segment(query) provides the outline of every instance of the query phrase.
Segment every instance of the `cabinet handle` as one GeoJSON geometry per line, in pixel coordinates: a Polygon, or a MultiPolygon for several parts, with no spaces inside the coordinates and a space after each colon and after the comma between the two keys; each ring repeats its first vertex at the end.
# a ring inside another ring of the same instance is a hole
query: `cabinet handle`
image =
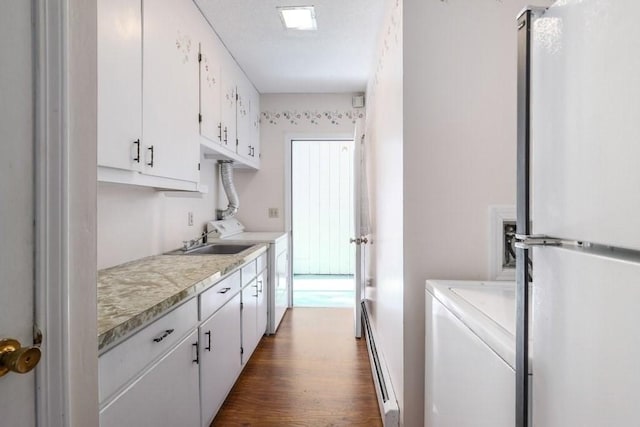
{"type": "Polygon", "coordinates": [[[205,335],[207,335],[208,339],[208,344],[206,348],[205,346],[205,350],[210,351],[211,351],[211,331],[207,331],[206,333],[205,331],[205,335]]]}
{"type": "Polygon", "coordinates": [[[222,294],[228,293],[227,292],[231,289],[230,287],[226,287],[217,292],[219,293],[222,294]]]}
{"type": "Polygon", "coordinates": [[[166,329],[160,336],[153,339],[153,341],[157,343],[161,342],[161,341],[175,331],[173,330],[175,329],[166,329]]]}
{"type": "Polygon", "coordinates": [[[228,131],[227,126],[225,126],[224,131],[224,140],[225,146],[228,142],[228,131]]]}
{"type": "Polygon", "coordinates": [[[151,155],[151,159],[149,163],[147,163],[148,166],[153,167],[154,165],[154,147],[153,145],[149,147],[148,148],[149,152],[150,150],[151,155]]]}
{"type": "Polygon", "coordinates": [[[221,143],[222,141],[222,125],[221,121],[218,125],[218,138],[221,143]]]}
{"type": "Polygon", "coordinates": [[[196,353],[195,359],[192,360],[193,363],[199,364],[199,345],[197,341],[191,345],[194,347],[195,347],[195,355],[196,353]]]}
{"type": "Polygon", "coordinates": [[[140,139],[138,139],[132,143],[137,146],[136,151],[136,157],[133,158],[133,161],[139,163],[140,163],[140,139]]]}
{"type": "Polygon", "coordinates": [[[252,149],[250,145],[248,148],[249,151],[248,154],[250,157],[252,154],[252,149]]]}

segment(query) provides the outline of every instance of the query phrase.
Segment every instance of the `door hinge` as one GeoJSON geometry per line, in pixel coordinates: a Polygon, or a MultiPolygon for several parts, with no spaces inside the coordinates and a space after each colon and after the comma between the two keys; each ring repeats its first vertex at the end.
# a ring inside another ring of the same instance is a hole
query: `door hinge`
{"type": "Polygon", "coordinates": [[[198,171],[202,170],[201,169],[201,165],[199,162],[197,166],[198,171]]]}
{"type": "Polygon", "coordinates": [[[244,354],[244,350],[242,346],[240,350],[241,355],[244,354]]]}
{"type": "Polygon", "coordinates": [[[240,139],[236,138],[236,146],[239,146],[239,140],[240,139]]]}
{"type": "Polygon", "coordinates": [[[241,302],[240,307],[241,310],[245,309],[244,308],[244,303],[241,302]]]}
{"type": "Polygon", "coordinates": [[[240,94],[236,93],[236,98],[235,96],[237,102],[239,99],[239,95],[240,94]]]}
{"type": "Polygon", "coordinates": [[[202,55],[200,52],[198,55],[198,62],[201,62],[202,60],[202,55]]]}
{"type": "Polygon", "coordinates": [[[202,123],[203,119],[202,114],[198,114],[198,122],[201,123],[202,123]]]}

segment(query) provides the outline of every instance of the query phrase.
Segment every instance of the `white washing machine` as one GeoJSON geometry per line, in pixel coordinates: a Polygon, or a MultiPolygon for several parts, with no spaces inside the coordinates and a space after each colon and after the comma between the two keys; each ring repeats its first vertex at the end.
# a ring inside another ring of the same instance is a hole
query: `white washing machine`
{"type": "Polygon", "coordinates": [[[269,270],[267,291],[268,303],[268,313],[267,334],[275,334],[280,323],[289,305],[291,298],[291,286],[288,268],[289,244],[288,233],[283,231],[275,232],[255,232],[245,231],[244,225],[235,218],[225,220],[209,221],[207,225],[207,232],[210,233],[207,242],[212,243],[219,241],[236,244],[251,243],[268,243],[268,264],[269,270]]]}
{"type": "Polygon", "coordinates": [[[510,282],[426,281],[425,367],[425,427],[513,427],[515,414],[515,284],[510,282]]]}

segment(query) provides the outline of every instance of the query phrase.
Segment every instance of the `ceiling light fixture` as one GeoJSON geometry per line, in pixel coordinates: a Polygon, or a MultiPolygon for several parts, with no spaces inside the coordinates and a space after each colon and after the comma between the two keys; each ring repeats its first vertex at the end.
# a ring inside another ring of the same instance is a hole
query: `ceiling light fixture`
{"type": "Polygon", "coordinates": [[[284,7],[277,7],[278,10],[283,23],[286,29],[305,30],[317,30],[317,27],[315,15],[315,11],[313,6],[286,6],[284,7]]]}

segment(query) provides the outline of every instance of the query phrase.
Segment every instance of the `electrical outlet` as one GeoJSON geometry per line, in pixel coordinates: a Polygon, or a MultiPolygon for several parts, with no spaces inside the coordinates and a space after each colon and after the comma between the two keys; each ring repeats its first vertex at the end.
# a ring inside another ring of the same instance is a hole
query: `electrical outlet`
{"type": "Polygon", "coordinates": [[[194,224],[194,219],[193,212],[188,212],[188,226],[193,226],[194,224]]]}
{"type": "Polygon", "coordinates": [[[279,218],[279,209],[277,208],[268,208],[268,217],[271,218],[279,218]]]}
{"type": "Polygon", "coordinates": [[[516,268],[515,243],[516,225],[515,221],[504,221],[502,225],[503,225],[503,253],[502,268],[516,268]]]}

